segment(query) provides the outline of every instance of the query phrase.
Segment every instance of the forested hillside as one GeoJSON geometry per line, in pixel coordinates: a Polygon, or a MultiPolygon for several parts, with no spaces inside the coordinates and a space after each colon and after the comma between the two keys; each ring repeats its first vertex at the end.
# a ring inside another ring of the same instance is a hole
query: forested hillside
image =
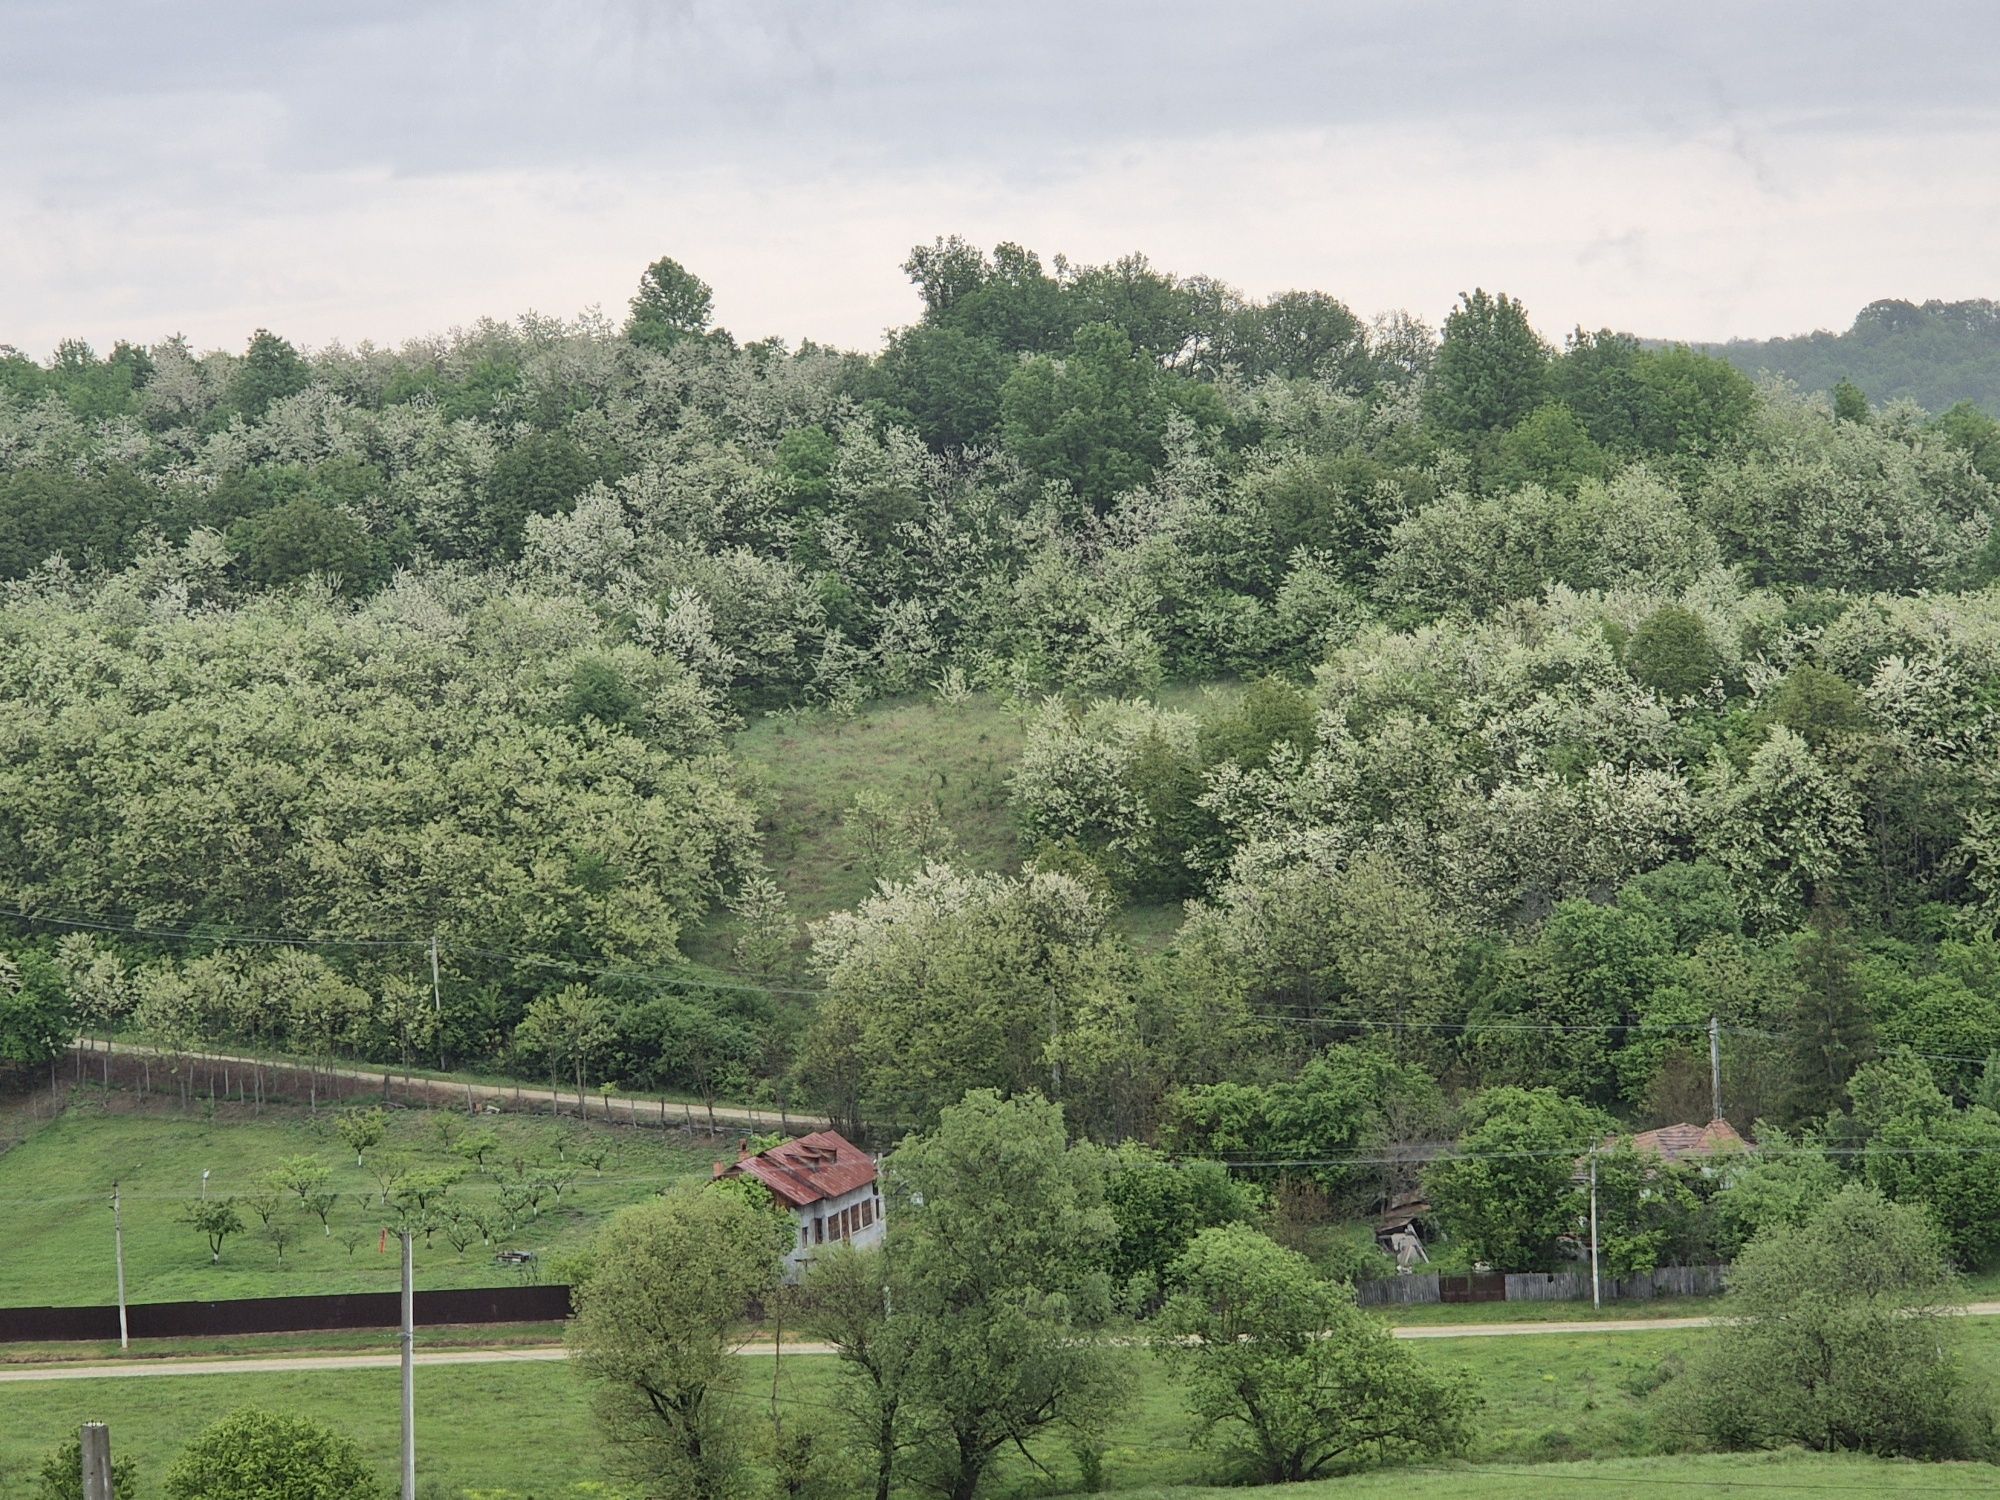
{"type": "MultiPolygon", "coordinates": [[[[306,1055],[408,1056],[813,1104],[854,1130],[926,1123],[973,1086],[1054,1094],[1076,1133],[1312,1167],[1313,1191],[1364,1207],[1383,1174],[1328,1155],[1506,1125],[1581,1143],[1607,1120],[1707,1118],[1707,1020],[1721,1019],[1730,1114],[1826,1141],[2000,1143],[1987,1056],[2000,1047],[2000,788],[1992,748],[2000,685],[2000,425],[1988,413],[1764,390],[1726,360],[1600,331],[1552,349],[1513,299],[1472,291],[1433,330],[1406,314],[1367,320],[1320,291],[1255,299],[1135,257],[1096,267],[943,240],[911,254],[916,316],[874,355],[739,340],[713,326],[707,287],[671,260],[649,267],[626,319],[496,321],[402,347],[302,349],[263,331],[240,353],[198,353],[177,341],[0,363],[0,884],[19,950],[0,1052],[35,1062],[79,1019],[183,1046],[253,1040],[306,1055]],[[922,706],[981,779],[943,758],[837,809],[858,882],[798,844],[825,821],[788,756],[889,698],[922,706]],[[1166,910],[1171,941],[1135,943],[1132,913],[1166,910]],[[808,927],[829,889],[870,893],[808,927]],[[949,728],[1003,706],[1008,734],[949,728]]],[[[1945,1210],[1963,1259],[2000,1248],[1963,1153],[1839,1161],[1945,1210]]]]}
{"type": "Polygon", "coordinates": [[[1966,402],[1989,411],[2000,409],[2000,306],[1989,300],[1914,303],[1885,298],[1862,308],[1850,329],[1838,334],[1826,331],[1767,340],[1733,340],[1704,348],[1752,375],[1779,375],[1809,392],[1829,393],[1845,381],[1877,401],[1907,399],[1939,412],[1966,402]]]}

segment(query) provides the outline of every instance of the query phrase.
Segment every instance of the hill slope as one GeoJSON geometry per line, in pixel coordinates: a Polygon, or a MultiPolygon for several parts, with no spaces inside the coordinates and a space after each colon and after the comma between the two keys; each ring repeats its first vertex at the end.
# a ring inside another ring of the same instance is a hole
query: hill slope
{"type": "Polygon", "coordinates": [[[1696,347],[1725,359],[1752,376],[1767,373],[1785,376],[1807,391],[1826,391],[1845,378],[1860,387],[1875,403],[1908,397],[1934,413],[1968,400],[1990,411],[2000,407],[2000,304],[1990,300],[1910,302],[1884,298],[1862,309],[1849,330],[1838,334],[1827,331],[1769,340],[1737,340],[1696,347]]]}

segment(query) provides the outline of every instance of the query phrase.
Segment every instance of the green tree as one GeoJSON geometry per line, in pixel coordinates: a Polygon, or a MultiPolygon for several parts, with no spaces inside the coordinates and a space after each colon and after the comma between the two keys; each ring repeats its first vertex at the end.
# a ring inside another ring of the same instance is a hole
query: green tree
{"type": "Polygon", "coordinates": [[[1470,1441],[1473,1401],[1463,1384],[1440,1377],[1396,1340],[1380,1320],[1356,1307],[1351,1289],[1319,1278],[1303,1256],[1278,1246],[1250,1227],[1236,1225],[1204,1229],[1172,1266],[1178,1289],[1152,1325],[1151,1346],[1173,1376],[1184,1384],[1199,1443],[1225,1430],[1239,1441],[1259,1481],[1285,1484],[1382,1464],[1454,1453],[1470,1441]]]}
{"type": "Polygon", "coordinates": [[[1320,291],[1288,291],[1238,311],[1228,335],[1227,360],[1252,379],[1272,375],[1288,379],[1320,379],[1345,388],[1364,388],[1372,373],[1365,328],[1352,310],[1336,298],[1320,291]]]}
{"type": "Polygon", "coordinates": [[[383,1491],[354,1440],[312,1419],[244,1407],[208,1427],[183,1449],[164,1475],[163,1489],[169,1500],[374,1500],[383,1491]]]}
{"type": "Polygon", "coordinates": [[[1652,611],[1638,624],[1626,646],[1626,664],[1635,681],[1669,699],[1682,699],[1704,691],[1720,674],[1723,662],[1701,617],[1681,605],[1669,604],[1652,611]]]}
{"type": "Polygon", "coordinates": [[[1991,1442],[1991,1417],[1975,1411],[1959,1363],[1959,1294],[1935,1225],[1920,1208],[1889,1203],[1871,1188],[1857,1185],[1844,1189],[1798,1225],[1777,1224],[1761,1232],[1735,1261],[1725,1305],[1727,1317],[1689,1367],[1677,1395],[1682,1420],[1707,1439],[1729,1449],[1796,1444],[1812,1449],[1939,1459],[1982,1453],[1991,1442]]]}
{"type": "Polygon", "coordinates": [[[670,257],[662,257],[646,268],[632,301],[624,335],[634,344],[663,351],[687,339],[704,337],[713,321],[713,299],[711,287],[670,257]]]}
{"type": "Polygon", "coordinates": [[[564,432],[533,431],[508,446],[495,461],[487,479],[478,546],[508,559],[519,555],[529,517],[563,514],[572,509],[579,494],[604,476],[600,463],[564,432]]]}
{"type": "Polygon", "coordinates": [[[1163,376],[1154,361],[1136,349],[1123,329],[1097,322],[1077,329],[1072,349],[1062,362],[1040,357],[1024,362],[1008,380],[1000,398],[1005,445],[1037,480],[1062,483],[1090,504],[1104,508],[1118,494],[1145,484],[1163,457],[1167,420],[1173,408],[1163,376]]]}
{"type": "Polygon", "coordinates": [[[572,984],[544,994],[531,1003],[515,1033],[516,1046],[531,1055],[539,1055],[550,1064],[552,1094],[556,1092],[556,1079],[565,1068],[570,1071],[576,1089],[580,1116],[587,1114],[586,1083],[592,1065],[608,1051],[617,1038],[613,1009],[606,998],[586,985],[572,984]]]}
{"type": "Polygon", "coordinates": [[[1859,955],[1839,914],[1827,905],[1816,906],[1810,927],[1794,944],[1793,1002],[1789,1019],[1790,1080],[1783,1109],[1787,1121],[1800,1122],[1841,1107],[1849,1078],[1874,1052],[1873,1024],[1867,999],[1855,970],[1859,955]]]}
{"type": "Polygon", "coordinates": [[[568,1354],[589,1385],[592,1411],[607,1438],[613,1467],[648,1492],[714,1500],[750,1493],[742,1455],[740,1414],[729,1406],[744,1370],[732,1336],[750,1299],[768,1295],[777,1284],[793,1227],[759,1184],[679,1185],[659,1198],[621,1211],[597,1233],[583,1279],[575,1286],[575,1314],[565,1334],[568,1354]]]}
{"type": "Polygon", "coordinates": [[[74,1042],[78,1028],[75,1007],[59,966],[49,955],[33,950],[22,953],[0,973],[0,1061],[35,1067],[61,1057],[74,1042]]]}
{"type": "Polygon", "coordinates": [[[245,354],[237,364],[229,382],[228,401],[234,410],[253,420],[262,416],[272,402],[302,391],[311,383],[311,371],[305,360],[287,340],[264,329],[258,329],[250,340],[245,354]]]}
{"type": "Polygon", "coordinates": [[[386,555],[381,545],[353,515],[310,496],[300,496],[237,522],[229,531],[230,548],[239,555],[242,574],[257,585],[275,586],[320,573],[335,579],[344,593],[362,593],[382,581],[386,573],[386,555]]]}
{"type": "MultiPolygon", "coordinates": [[[[44,1455],[36,1472],[34,1500],[87,1500],[82,1481],[81,1435],[70,1439],[44,1455]]],[[[121,1452],[112,1457],[112,1486],[114,1494],[132,1498],[138,1491],[140,1467],[134,1459],[121,1452]]]]}
{"type": "Polygon", "coordinates": [[[1847,1084],[1853,1107],[1851,1122],[1867,1139],[1861,1162],[1865,1178],[1894,1201],[1921,1207],[1931,1214],[1943,1232],[1945,1246],[1960,1266],[1973,1267],[1989,1264],[2000,1245],[2000,1178],[1991,1165],[2000,1152],[2000,1115],[1981,1103],[1957,1108],[1937,1087],[1923,1061],[1902,1056],[1870,1063],[1858,1068],[1847,1084]]]}
{"type": "Polygon", "coordinates": [[[1559,1241],[1577,1232],[1584,1197],[1576,1179],[1579,1161],[1611,1131],[1611,1122],[1598,1111],[1546,1088],[1497,1087],[1482,1091],[1468,1107],[1468,1125],[1453,1155],[1431,1166],[1423,1180],[1445,1231],[1467,1257],[1507,1271],[1551,1269],[1562,1261],[1559,1241]]]}
{"type": "Polygon", "coordinates": [[[312,1156],[296,1155],[281,1159],[277,1166],[267,1174],[267,1181],[274,1189],[296,1195],[303,1206],[310,1198],[325,1187],[330,1176],[330,1168],[323,1162],[312,1156]]]}
{"type": "Polygon", "coordinates": [[[1546,386],[1551,351],[1529,323],[1523,305],[1503,294],[1496,296],[1479,289],[1465,295],[1445,321],[1425,400],[1428,415],[1448,432],[1474,438],[1512,427],[1541,403],[1546,386]]]}
{"type": "Polygon", "coordinates": [[[1131,1292],[1134,1277],[1143,1278],[1147,1302],[1170,1287],[1170,1266],[1198,1233],[1211,1227],[1254,1220],[1264,1204],[1258,1188],[1235,1177],[1222,1162],[1201,1160],[1171,1161],[1146,1147],[1127,1145],[1114,1154],[1105,1194],[1116,1225],[1116,1235],[1108,1262],[1114,1282],[1121,1292],[1131,1292]]]}
{"type": "Polygon", "coordinates": [[[1104,1200],[1104,1165],[1099,1151],[1066,1145],[1061,1110],[1040,1099],[1003,1100],[991,1090],[976,1090],[942,1113],[934,1130],[906,1138],[887,1159],[893,1249],[900,1276],[894,1319],[910,1319],[908,1389],[920,1444],[911,1459],[919,1479],[951,1500],[972,1500],[995,1454],[1053,1428],[1087,1436],[1098,1430],[1115,1404],[1115,1378],[1109,1352],[1078,1333],[1108,1312],[1109,1289],[1103,1261],[1116,1227],[1104,1200]]]}
{"type": "Polygon", "coordinates": [[[960,449],[990,441],[1000,424],[1003,392],[1019,361],[994,341],[954,327],[927,323],[896,331],[870,369],[865,389],[883,418],[912,429],[933,449],[960,449]]]}
{"type": "Polygon", "coordinates": [[[335,1129],[343,1143],[355,1153],[357,1167],[362,1166],[367,1151],[382,1141],[386,1131],[387,1117],[383,1109],[372,1108],[344,1110],[335,1121],[335,1129]]]}
{"type": "Polygon", "coordinates": [[[898,1303],[909,1306],[907,1291],[895,1278],[899,1268],[882,1246],[859,1248],[845,1242],[815,1254],[802,1283],[797,1304],[805,1336],[833,1345],[840,1363],[835,1397],[859,1447],[868,1453],[876,1500],[890,1500],[900,1458],[915,1440],[906,1406],[913,1398],[911,1378],[920,1320],[894,1314],[898,1303]]]}
{"type": "Polygon", "coordinates": [[[244,1231],[244,1222],[236,1211],[234,1198],[201,1199],[185,1207],[182,1220],[205,1238],[211,1251],[211,1264],[218,1264],[224,1243],[229,1238],[244,1231]]]}
{"type": "Polygon", "coordinates": [[[1854,424],[1865,424],[1870,418],[1870,406],[1865,393],[1851,381],[1843,377],[1834,386],[1831,393],[1834,414],[1837,420],[1854,424]]]}
{"type": "Polygon", "coordinates": [[[1596,443],[1572,410],[1561,402],[1547,402],[1533,410],[1498,437],[1489,460],[1482,466],[1482,483],[1491,490],[1511,491],[1533,483],[1564,494],[1574,493],[1584,478],[1607,478],[1614,464],[1610,456],[1596,443]]]}
{"type": "Polygon", "coordinates": [[[565,721],[578,725],[592,720],[606,728],[636,732],[644,726],[645,706],[642,696],[628,681],[615,662],[599,657],[581,659],[573,668],[561,711],[565,721]]]}

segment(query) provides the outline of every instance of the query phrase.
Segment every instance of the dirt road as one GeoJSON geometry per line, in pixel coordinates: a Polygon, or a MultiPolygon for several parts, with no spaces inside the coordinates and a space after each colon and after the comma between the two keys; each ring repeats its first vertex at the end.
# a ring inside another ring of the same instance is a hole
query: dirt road
{"type": "MultiPolygon", "coordinates": [[[[585,1093],[588,1117],[652,1126],[677,1125],[706,1128],[711,1112],[702,1106],[642,1097],[585,1093]]],[[[574,1090],[562,1093],[531,1085],[489,1085],[416,1074],[410,1081],[416,1088],[470,1102],[522,1103],[573,1114],[579,1105],[574,1090]]],[[[814,1115],[717,1102],[712,1113],[716,1128],[782,1129],[797,1133],[826,1128],[828,1121],[814,1115]]],[[[204,1051],[196,1055],[197,1064],[236,1069],[259,1067],[304,1076],[308,1070],[305,1064],[204,1051]]],[[[85,1061],[108,1050],[113,1057],[168,1059],[177,1055],[145,1044],[96,1041],[80,1043],[85,1061]]],[[[372,1067],[330,1066],[317,1069],[319,1076],[379,1085],[386,1075],[401,1084],[401,1075],[394,1066],[372,1067]]]]}
{"type": "MultiPolygon", "coordinates": [[[[398,1353],[202,1359],[141,1359],[120,1363],[48,1364],[0,1368],[0,1384],[60,1380],[397,1368],[398,1353]]],[[[1707,1316],[1646,1319],[1408,1325],[1393,1328],[1396,1338],[1415,1340],[1617,1334],[1701,1328],[1718,1321],[1707,1316]]],[[[415,1362],[422,1366],[558,1361],[566,1357],[561,1347],[548,1346],[505,1349],[418,1351],[415,1362]]],[[[835,1352],[830,1344],[786,1343],[786,1355],[827,1356],[835,1352]]],[[[2000,1300],[1968,1304],[1965,1315],[1980,1317],[2000,1316],[2000,1300]]],[[[752,1343],[735,1351],[748,1357],[771,1353],[769,1343],[752,1343]]]]}

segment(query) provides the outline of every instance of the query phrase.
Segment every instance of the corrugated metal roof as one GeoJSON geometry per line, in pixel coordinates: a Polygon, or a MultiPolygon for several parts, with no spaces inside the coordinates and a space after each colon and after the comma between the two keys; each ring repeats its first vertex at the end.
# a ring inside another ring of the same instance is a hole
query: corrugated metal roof
{"type": "Polygon", "coordinates": [[[731,1165],[718,1165],[716,1176],[751,1175],[763,1182],[782,1200],[795,1207],[805,1207],[819,1201],[838,1198],[876,1182],[877,1173],[874,1160],[835,1131],[816,1132],[743,1157],[731,1165]]]}

